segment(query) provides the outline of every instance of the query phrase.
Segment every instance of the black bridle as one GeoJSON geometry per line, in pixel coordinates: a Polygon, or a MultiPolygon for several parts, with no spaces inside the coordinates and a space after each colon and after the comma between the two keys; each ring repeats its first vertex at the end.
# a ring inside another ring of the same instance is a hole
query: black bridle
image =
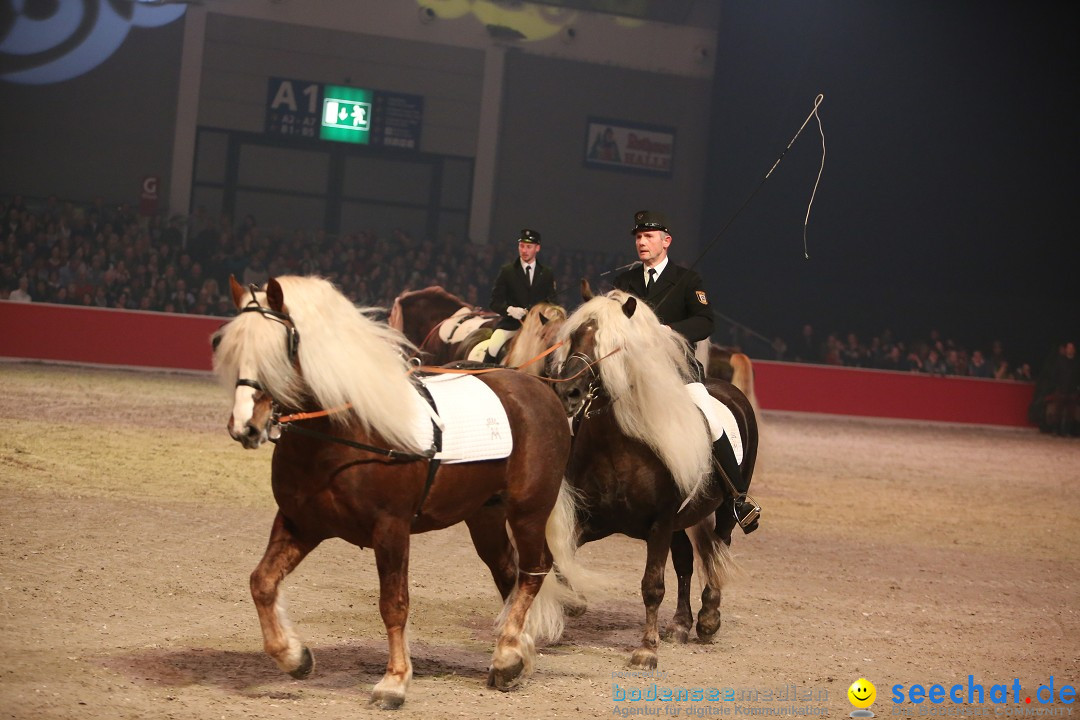
{"type": "MultiPolygon", "coordinates": [[[[249,312],[258,312],[264,317],[280,323],[286,330],[286,347],[290,361],[295,362],[298,351],[300,338],[294,322],[289,314],[277,311],[262,305],[256,296],[257,288],[253,283],[249,287],[251,298],[244,307],[240,309],[240,313],[249,312]]],[[[257,384],[251,386],[262,390],[257,384]]],[[[245,385],[255,381],[245,381],[245,385]]]]}
{"type": "Polygon", "coordinates": [[[578,421],[583,418],[588,419],[602,411],[601,407],[594,411],[590,410],[595,399],[607,396],[599,374],[594,366],[598,363],[585,353],[577,351],[569,354],[563,366],[565,370],[571,360],[577,360],[585,366],[578,374],[585,370],[589,371],[589,382],[586,388],[585,399],[582,405],[574,415],[573,418],[578,421]]]}

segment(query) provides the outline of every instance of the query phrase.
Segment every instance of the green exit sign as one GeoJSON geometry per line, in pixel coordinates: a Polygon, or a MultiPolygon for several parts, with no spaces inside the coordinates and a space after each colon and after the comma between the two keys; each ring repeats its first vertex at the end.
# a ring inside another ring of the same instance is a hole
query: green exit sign
{"type": "Polygon", "coordinates": [[[320,135],[320,139],[361,144],[368,144],[370,139],[373,90],[341,86],[327,85],[324,89],[320,135]]]}

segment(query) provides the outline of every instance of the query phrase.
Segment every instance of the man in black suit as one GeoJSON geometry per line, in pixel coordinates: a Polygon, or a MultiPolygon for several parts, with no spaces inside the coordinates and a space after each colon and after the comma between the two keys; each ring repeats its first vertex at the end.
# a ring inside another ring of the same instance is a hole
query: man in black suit
{"type": "MultiPolygon", "coordinates": [[[[486,345],[484,362],[496,362],[504,343],[521,328],[521,321],[532,306],[540,302],[556,302],[556,285],[553,271],[548,267],[540,264],[536,259],[540,250],[541,236],[539,232],[527,228],[522,230],[518,239],[518,251],[519,259],[502,266],[493,286],[489,308],[503,316],[486,345]]],[[[482,342],[477,348],[485,346],[482,342]]]]}
{"type": "MultiPolygon", "coordinates": [[[[669,326],[684,337],[691,346],[699,341],[708,339],[713,329],[714,318],[701,278],[695,271],[669,263],[668,250],[672,240],[666,215],[659,212],[643,210],[635,214],[632,232],[641,265],[635,265],[617,276],[614,282],[616,288],[633,294],[643,299],[654,311],[662,323],[669,326]]],[[[714,444],[714,456],[736,488],[737,494],[733,502],[734,518],[747,534],[756,528],[760,509],[747,498],[748,483],[744,482],[734,452],[726,435],[722,435],[714,444]]],[[[699,363],[699,379],[704,380],[704,373],[699,363]]]]}
{"type": "Polygon", "coordinates": [[[663,323],[682,335],[691,345],[710,336],[713,330],[714,319],[701,278],[695,271],[669,263],[668,250],[672,240],[666,217],[663,213],[644,210],[635,214],[632,232],[641,265],[636,265],[615,277],[614,285],[617,289],[629,292],[643,299],[654,311],[663,323]]]}

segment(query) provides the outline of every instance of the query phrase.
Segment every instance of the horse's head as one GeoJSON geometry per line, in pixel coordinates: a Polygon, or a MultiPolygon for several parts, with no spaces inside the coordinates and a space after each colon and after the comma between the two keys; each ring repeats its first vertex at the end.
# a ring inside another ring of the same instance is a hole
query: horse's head
{"type": "Polygon", "coordinates": [[[233,405],[227,428],[230,436],[247,448],[256,448],[268,440],[274,409],[273,388],[295,386],[299,335],[291,318],[286,311],[281,286],[275,279],[269,280],[265,290],[260,291],[253,286],[245,289],[231,276],[230,285],[238,314],[215,333],[212,339],[214,354],[214,371],[220,382],[232,391],[233,405]]]}
{"type": "Polygon", "coordinates": [[[528,374],[538,376],[546,374],[547,363],[543,353],[556,343],[556,338],[568,314],[563,307],[552,303],[540,302],[531,307],[522,321],[522,327],[511,339],[506,346],[506,355],[502,361],[503,365],[516,368],[528,374]]]}
{"type": "Polygon", "coordinates": [[[555,390],[563,405],[565,411],[569,417],[577,416],[599,393],[602,387],[598,370],[594,367],[596,348],[595,336],[597,328],[595,322],[589,321],[578,327],[567,340],[568,348],[565,358],[557,365],[555,390]]]}
{"type": "MultiPolygon", "coordinates": [[[[600,319],[604,313],[594,311],[603,303],[621,302],[604,297],[595,302],[591,308],[584,307],[571,318],[581,316],[579,321],[568,321],[565,331],[560,333],[563,345],[556,354],[554,365],[557,369],[555,375],[559,382],[555,383],[555,388],[568,416],[576,416],[583,411],[587,413],[592,402],[605,394],[600,365],[602,360],[621,349],[601,347],[600,336],[600,319]]],[[[637,298],[628,295],[620,305],[623,317],[630,319],[637,309],[637,298]]]]}
{"type": "Polygon", "coordinates": [[[382,440],[409,451],[419,450],[413,429],[415,414],[405,411],[415,396],[405,353],[414,349],[399,332],[369,317],[367,308],[359,308],[327,279],[313,276],[283,276],[269,280],[264,290],[241,287],[234,279],[231,283],[233,298],[239,312],[215,334],[214,371],[231,395],[234,404],[228,427],[231,437],[253,449],[298,418],[300,413],[316,412],[337,427],[379,435],[382,440]],[[274,415],[279,409],[284,414],[279,425],[274,415]]]}

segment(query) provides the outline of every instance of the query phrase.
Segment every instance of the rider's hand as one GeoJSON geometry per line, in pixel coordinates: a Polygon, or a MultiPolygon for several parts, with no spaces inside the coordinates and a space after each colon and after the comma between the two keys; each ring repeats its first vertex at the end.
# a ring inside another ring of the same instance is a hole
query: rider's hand
{"type": "Polygon", "coordinates": [[[526,309],[519,307],[515,306],[511,306],[507,308],[507,314],[517,320],[522,320],[526,314],[526,309]]]}

